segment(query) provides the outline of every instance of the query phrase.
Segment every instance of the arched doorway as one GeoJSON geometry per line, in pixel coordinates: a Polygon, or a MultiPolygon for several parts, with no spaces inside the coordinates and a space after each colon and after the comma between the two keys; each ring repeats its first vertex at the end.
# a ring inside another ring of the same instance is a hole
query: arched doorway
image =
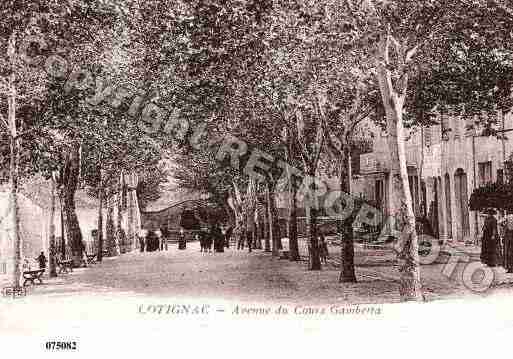
{"type": "Polygon", "coordinates": [[[458,238],[461,240],[470,235],[469,215],[468,206],[468,192],[467,175],[463,169],[460,168],[455,171],[454,187],[456,203],[456,209],[458,213],[459,220],[459,224],[461,228],[461,238],[458,238]]]}
{"type": "Polygon", "coordinates": [[[448,238],[452,238],[452,215],[451,198],[450,181],[450,177],[448,173],[446,173],[444,177],[445,177],[445,188],[446,210],[446,216],[447,236],[448,238]]]}

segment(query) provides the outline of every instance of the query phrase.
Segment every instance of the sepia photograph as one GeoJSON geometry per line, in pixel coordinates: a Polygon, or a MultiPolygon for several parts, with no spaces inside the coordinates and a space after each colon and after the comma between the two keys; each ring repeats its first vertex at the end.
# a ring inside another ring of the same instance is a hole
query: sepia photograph
{"type": "Polygon", "coordinates": [[[424,357],[508,355],[513,322],[513,0],[0,0],[0,355],[30,357],[131,355],[185,357],[342,357],[424,357]]]}

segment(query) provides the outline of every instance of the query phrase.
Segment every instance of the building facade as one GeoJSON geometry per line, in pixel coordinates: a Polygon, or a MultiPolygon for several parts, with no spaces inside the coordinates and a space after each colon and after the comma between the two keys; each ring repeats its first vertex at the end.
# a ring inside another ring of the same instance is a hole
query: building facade
{"type": "MultiPolygon", "coordinates": [[[[476,242],[480,238],[483,218],[481,214],[474,211],[469,211],[468,204],[471,193],[475,188],[487,183],[504,180],[504,163],[513,154],[513,141],[500,136],[482,136],[482,128],[475,119],[445,114],[439,114],[436,119],[437,124],[408,131],[406,139],[406,150],[409,181],[415,215],[419,217],[424,216],[429,219],[436,237],[445,240],[476,242]]],[[[353,177],[353,193],[358,194],[371,201],[386,214],[390,212],[390,196],[392,196],[389,171],[390,165],[390,156],[388,152],[387,134],[374,126],[373,152],[360,155],[360,173],[353,177]]],[[[513,129],[513,115],[497,113],[496,130],[513,129]]]]}

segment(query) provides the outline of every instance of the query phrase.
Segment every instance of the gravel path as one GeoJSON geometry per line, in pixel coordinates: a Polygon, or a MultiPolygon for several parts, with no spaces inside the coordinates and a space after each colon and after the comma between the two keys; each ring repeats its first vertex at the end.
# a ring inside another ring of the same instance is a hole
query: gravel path
{"type": "MultiPolygon", "coordinates": [[[[307,271],[306,261],[297,263],[272,258],[270,254],[258,250],[251,253],[230,248],[223,253],[200,253],[198,243],[189,243],[186,251],[179,251],[173,246],[169,251],[148,253],[132,253],[113,258],[106,258],[102,263],[79,269],[55,279],[46,278],[45,285],[29,287],[30,296],[67,296],[78,294],[91,296],[100,295],[114,296],[124,294],[169,298],[213,298],[249,302],[299,303],[320,304],[353,303],[389,303],[398,302],[398,271],[396,266],[390,264],[391,253],[376,251],[372,252],[357,250],[357,284],[338,284],[337,248],[331,248],[332,261],[320,271],[307,271]]],[[[446,264],[422,265],[422,276],[427,298],[432,299],[479,295],[468,290],[460,279],[464,265],[458,265],[451,278],[442,274],[446,264]]],[[[511,291],[513,277],[506,278],[502,272],[500,290],[511,291]]]]}

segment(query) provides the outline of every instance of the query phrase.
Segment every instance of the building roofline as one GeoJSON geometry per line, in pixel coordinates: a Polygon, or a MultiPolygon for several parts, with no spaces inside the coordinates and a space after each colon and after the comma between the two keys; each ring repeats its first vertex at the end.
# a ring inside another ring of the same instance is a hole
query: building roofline
{"type": "Polygon", "coordinates": [[[200,202],[207,203],[207,201],[202,199],[192,199],[188,200],[185,200],[171,205],[163,209],[162,209],[155,211],[141,211],[141,214],[158,214],[166,211],[175,207],[177,207],[185,203],[190,202],[200,202]]]}

